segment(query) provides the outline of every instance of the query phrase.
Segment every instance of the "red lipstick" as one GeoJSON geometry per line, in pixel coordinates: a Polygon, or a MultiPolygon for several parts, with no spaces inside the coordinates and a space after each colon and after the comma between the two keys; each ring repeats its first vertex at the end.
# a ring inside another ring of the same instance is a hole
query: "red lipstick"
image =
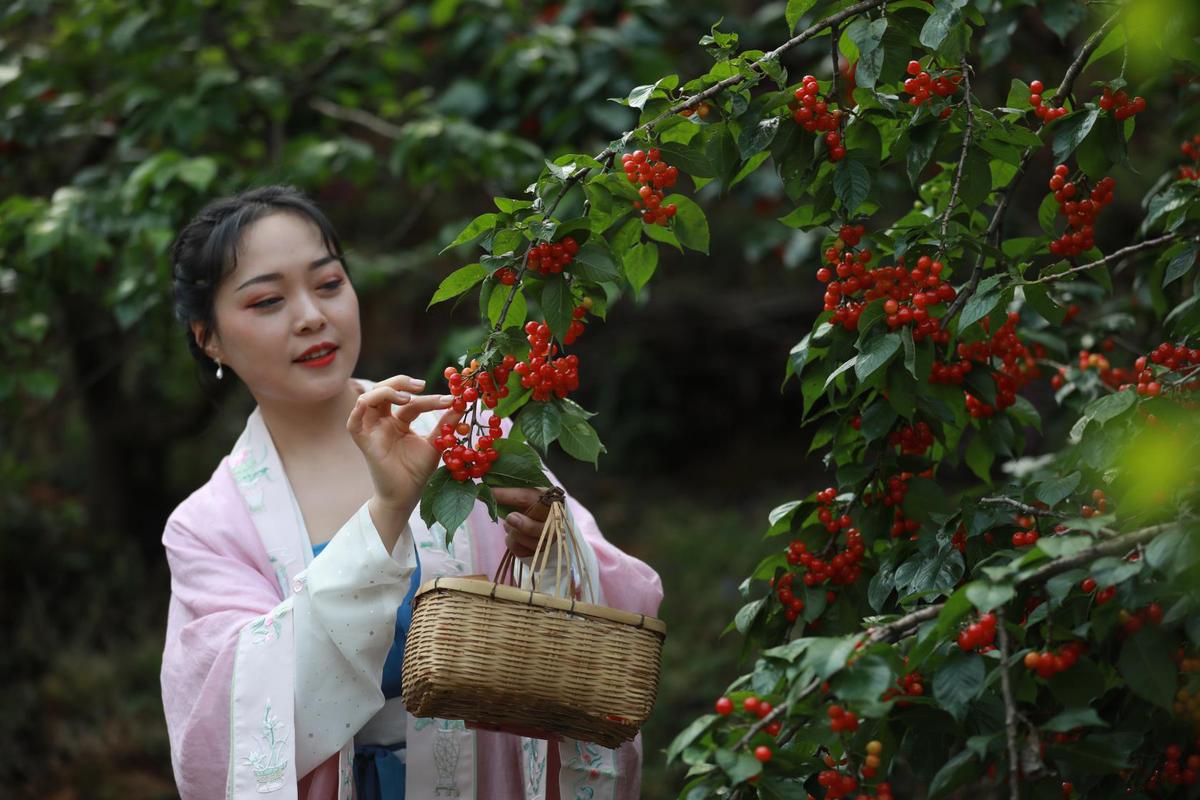
{"type": "Polygon", "coordinates": [[[336,356],[337,346],[330,342],[322,342],[309,348],[293,362],[305,367],[315,368],[327,366],[333,362],[336,356]]]}

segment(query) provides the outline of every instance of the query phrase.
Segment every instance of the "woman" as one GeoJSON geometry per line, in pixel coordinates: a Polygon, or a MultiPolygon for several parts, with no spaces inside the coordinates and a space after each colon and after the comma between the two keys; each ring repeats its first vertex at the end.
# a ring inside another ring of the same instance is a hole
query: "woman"
{"type": "MultiPolygon", "coordinates": [[[[567,740],[555,744],[466,728],[461,721],[415,719],[404,711],[399,692],[404,640],[415,586],[439,574],[492,574],[507,547],[526,559],[532,554],[546,511],[510,514],[497,526],[479,505],[449,543],[441,527],[426,528],[417,512],[421,490],[438,463],[432,440],[440,424],[458,422],[446,396],[423,394],[423,382],[402,375],[374,384],[352,378],[361,345],[358,304],[337,236],[325,216],[304,196],[289,187],[265,187],[210,204],[182,231],[172,249],[176,307],[193,354],[221,378],[235,372],[259,404],[231,452],[206,484],[181,503],[167,522],[163,540],[172,575],[172,593],[161,678],[176,781],[183,798],[249,797],[278,792],[281,797],[325,799],[455,797],[489,799],[637,797],[641,758],[640,739],[613,750],[567,740]]],[[[655,571],[607,543],[584,507],[567,498],[601,603],[654,615],[663,594],[655,571]]],[[[517,509],[535,506],[536,490],[499,489],[496,499],[517,509]]]]}

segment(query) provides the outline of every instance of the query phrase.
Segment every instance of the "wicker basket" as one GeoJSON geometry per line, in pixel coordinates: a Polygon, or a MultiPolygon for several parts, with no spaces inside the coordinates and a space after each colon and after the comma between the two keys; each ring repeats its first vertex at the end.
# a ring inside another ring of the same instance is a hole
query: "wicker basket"
{"type": "Polygon", "coordinates": [[[493,580],[440,577],[425,583],[415,595],[412,622],[406,641],[403,671],[403,698],[408,711],[416,716],[464,720],[475,727],[551,739],[561,736],[613,747],[634,737],[650,713],[657,693],[666,627],[661,620],[573,599],[574,576],[582,576],[582,587],[588,587],[586,563],[563,507],[561,490],[552,490],[549,513],[533,560],[534,576],[543,573],[551,552],[556,552],[555,586],[548,592],[518,588],[521,578],[513,573],[517,558],[508,550],[493,580]]]}

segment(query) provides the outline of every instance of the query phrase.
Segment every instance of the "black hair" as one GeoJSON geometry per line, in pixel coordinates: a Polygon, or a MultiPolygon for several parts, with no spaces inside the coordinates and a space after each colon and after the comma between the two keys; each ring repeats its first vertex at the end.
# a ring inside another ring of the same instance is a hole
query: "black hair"
{"type": "Polygon", "coordinates": [[[244,231],[257,220],[274,213],[291,212],[309,220],[318,228],[327,251],[341,260],[344,268],[346,264],[340,241],[328,218],[304,193],[292,186],[274,185],[247,190],[234,196],[209,202],[181,231],[169,251],[172,263],[174,309],[176,318],[184,325],[189,350],[199,363],[211,369],[215,364],[202,349],[215,327],[214,299],[217,289],[222,279],[236,268],[238,250],[244,231]],[[195,321],[202,324],[201,343],[197,343],[191,327],[195,321]]]}

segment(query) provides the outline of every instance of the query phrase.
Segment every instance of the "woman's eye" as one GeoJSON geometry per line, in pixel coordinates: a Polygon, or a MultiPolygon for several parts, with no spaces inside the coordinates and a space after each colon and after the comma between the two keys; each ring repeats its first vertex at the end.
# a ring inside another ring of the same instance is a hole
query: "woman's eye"
{"type": "Polygon", "coordinates": [[[267,308],[279,302],[280,298],[268,298],[250,305],[253,308],[267,308]]]}
{"type": "Polygon", "coordinates": [[[322,284],[320,288],[325,289],[334,289],[339,288],[342,284],[344,280],[338,278],[322,284]]]}

